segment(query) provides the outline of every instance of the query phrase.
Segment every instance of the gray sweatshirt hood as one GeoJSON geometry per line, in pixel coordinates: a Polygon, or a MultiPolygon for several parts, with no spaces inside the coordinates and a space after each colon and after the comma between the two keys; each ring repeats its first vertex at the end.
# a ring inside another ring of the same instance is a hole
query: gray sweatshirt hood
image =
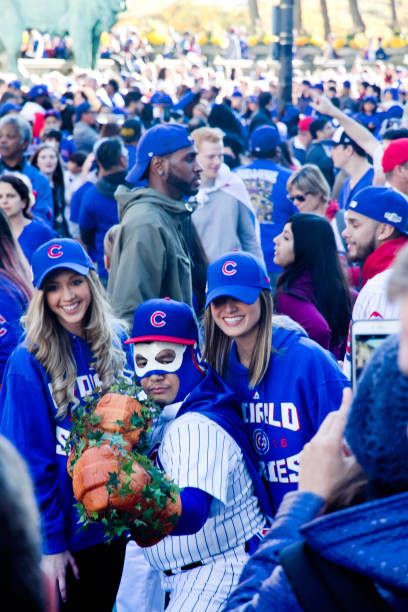
{"type": "Polygon", "coordinates": [[[185,201],[175,200],[166,196],[155,189],[142,187],[131,189],[121,184],[115,192],[115,198],[118,204],[118,209],[119,221],[121,221],[126,212],[132,207],[136,206],[140,203],[149,203],[160,207],[173,215],[189,215],[196,208],[196,203],[191,201],[185,201]]]}

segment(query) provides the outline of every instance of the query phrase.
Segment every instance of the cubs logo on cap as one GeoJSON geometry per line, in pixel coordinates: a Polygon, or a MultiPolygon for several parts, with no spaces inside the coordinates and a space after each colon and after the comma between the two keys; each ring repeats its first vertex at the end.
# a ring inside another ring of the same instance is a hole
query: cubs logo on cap
{"type": "Polygon", "coordinates": [[[254,303],[258,297],[262,289],[266,289],[270,291],[270,282],[266,271],[262,263],[250,253],[234,251],[223,256],[209,265],[207,271],[207,287],[206,308],[215,299],[222,296],[229,296],[248,304],[254,303]]]}
{"type": "Polygon", "coordinates": [[[150,320],[150,322],[152,326],[157,327],[162,327],[167,324],[165,320],[164,320],[166,317],[166,313],[165,313],[161,311],[156,311],[151,315],[150,320]]]}
{"type": "Polygon", "coordinates": [[[74,271],[86,277],[90,269],[95,270],[92,261],[82,246],[76,240],[65,238],[57,241],[54,239],[47,242],[40,246],[34,253],[32,258],[33,280],[34,286],[40,289],[45,278],[53,270],[66,268],[74,271]]]}
{"type": "Polygon", "coordinates": [[[48,252],[47,250],[48,257],[53,258],[58,258],[62,256],[63,254],[62,248],[60,244],[53,244],[53,245],[49,247],[48,252]]]}
{"type": "Polygon", "coordinates": [[[234,261],[228,261],[223,264],[222,269],[222,273],[226,276],[230,276],[235,275],[237,271],[236,269],[237,263],[234,261]]]}
{"type": "Polygon", "coordinates": [[[197,325],[191,308],[186,304],[167,298],[153,299],[147,300],[138,306],[135,311],[131,336],[125,343],[140,343],[152,341],[157,341],[170,342],[178,344],[192,345],[199,344],[197,325]]]}

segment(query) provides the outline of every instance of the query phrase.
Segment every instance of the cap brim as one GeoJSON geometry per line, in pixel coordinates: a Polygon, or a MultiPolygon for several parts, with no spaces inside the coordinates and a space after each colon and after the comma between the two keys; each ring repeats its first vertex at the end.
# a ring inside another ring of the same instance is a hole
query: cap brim
{"type": "Polygon", "coordinates": [[[47,270],[43,272],[39,278],[34,280],[34,285],[40,289],[43,282],[48,274],[53,271],[59,269],[69,269],[74,271],[81,275],[86,276],[91,268],[92,269],[95,270],[94,266],[87,266],[76,263],[65,262],[63,263],[57,263],[47,268],[47,270]]]}
{"type": "Polygon", "coordinates": [[[227,296],[232,297],[247,304],[253,304],[259,296],[262,289],[261,287],[252,287],[240,285],[224,285],[214,289],[207,294],[205,308],[215,299],[222,296],[227,296]]]}
{"type": "Polygon", "coordinates": [[[132,168],[128,173],[126,177],[126,181],[130,183],[135,183],[139,181],[145,172],[150,162],[150,159],[144,160],[137,163],[132,168]]]}
{"type": "Polygon", "coordinates": [[[147,336],[142,336],[130,338],[124,342],[124,344],[137,343],[147,342],[152,341],[157,341],[166,342],[185,345],[192,345],[197,344],[198,340],[170,337],[172,336],[158,335],[145,335],[147,336]]]}

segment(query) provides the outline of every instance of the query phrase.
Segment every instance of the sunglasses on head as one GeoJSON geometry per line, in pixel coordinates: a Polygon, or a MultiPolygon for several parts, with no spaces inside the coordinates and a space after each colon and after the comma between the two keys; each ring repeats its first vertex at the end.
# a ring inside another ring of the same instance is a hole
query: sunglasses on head
{"type": "Polygon", "coordinates": [[[311,192],[307,192],[303,195],[301,194],[292,196],[288,196],[288,199],[293,203],[296,201],[303,202],[305,201],[307,196],[311,194],[311,192]]]}

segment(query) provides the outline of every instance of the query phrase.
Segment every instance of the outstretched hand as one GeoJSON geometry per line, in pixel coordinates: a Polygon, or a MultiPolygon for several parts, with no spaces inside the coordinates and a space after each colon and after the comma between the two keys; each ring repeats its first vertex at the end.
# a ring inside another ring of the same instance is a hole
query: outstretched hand
{"type": "Polygon", "coordinates": [[[333,492],[359,472],[361,469],[354,456],[344,442],[343,436],[352,400],[352,393],[350,388],[344,388],[342,403],[339,410],[328,414],[315,435],[303,448],[300,459],[299,484],[297,489],[313,493],[327,500],[333,492]]]}

